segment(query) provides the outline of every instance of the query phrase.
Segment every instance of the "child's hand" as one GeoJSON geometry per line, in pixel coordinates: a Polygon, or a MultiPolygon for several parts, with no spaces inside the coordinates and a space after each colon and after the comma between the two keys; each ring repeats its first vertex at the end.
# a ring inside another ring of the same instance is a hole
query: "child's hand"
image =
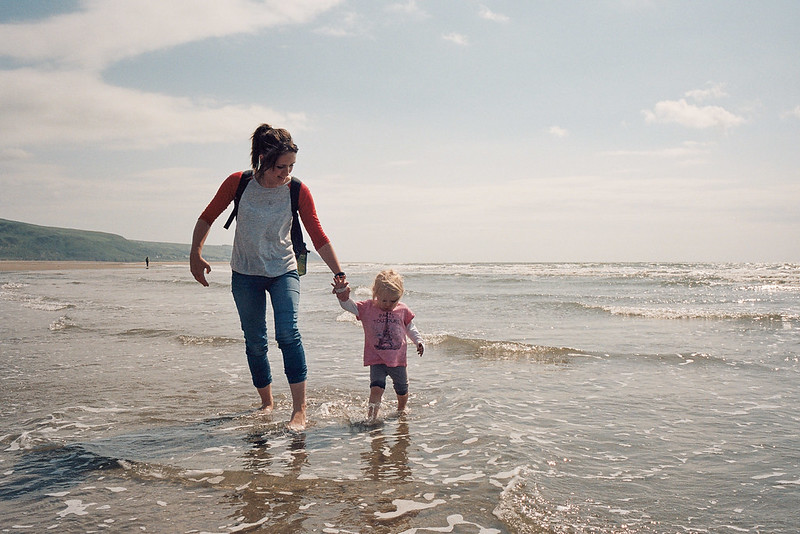
{"type": "Polygon", "coordinates": [[[419,356],[422,357],[422,356],[424,352],[424,347],[423,343],[420,342],[417,346],[417,351],[419,356]]]}
{"type": "Polygon", "coordinates": [[[350,291],[349,285],[347,281],[343,278],[339,277],[335,277],[333,283],[331,284],[333,288],[332,293],[336,295],[339,300],[344,302],[349,299],[350,291]]]}

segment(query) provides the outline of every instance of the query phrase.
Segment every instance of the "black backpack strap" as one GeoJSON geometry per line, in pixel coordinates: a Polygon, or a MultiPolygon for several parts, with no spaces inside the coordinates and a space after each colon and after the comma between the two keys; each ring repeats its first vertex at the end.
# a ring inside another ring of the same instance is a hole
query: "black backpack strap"
{"type": "MultiPolygon", "coordinates": [[[[292,177],[290,183],[290,191],[292,218],[291,237],[295,255],[306,254],[308,250],[304,240],[303,234],[298,212],[299,206],[299,196],[302,182],[297,177],[292,177]]],[[[253,177],[253,170],[247,170],[242,173],[234,198],[234,207],[227,221],[224,226],[225,230],[229,228],[232,222],[237,216],[239,203],[243,193],[249,182],[253,177]]]]}
{"type": "Polygon", "coordinates": [[[234,198],[234,207],[227,221],[224,225],[225,230],[229,228],[232,222],[237,217],[239,202],[246,187],[253,176],[253,170],[247,170],[242,173],[234,198]]]}
{"type": "Polygon", "coordinates": [[[295,255],[304,254],[309,253],[305,243],[301,226],[298,214],[299,200],[299,195],[302,183],[297,177],[291,177],[290,190],[292,217],[291,238],[295,255]]]}

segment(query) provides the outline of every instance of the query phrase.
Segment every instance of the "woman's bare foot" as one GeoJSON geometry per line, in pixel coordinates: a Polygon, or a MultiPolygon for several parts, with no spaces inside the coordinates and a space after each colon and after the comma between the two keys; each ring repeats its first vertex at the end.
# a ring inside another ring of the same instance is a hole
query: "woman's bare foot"
{"type": "Polygon", "coordinates": [[[289,430],[297,432],[305,430],[306,424],[306,383],[305,381],[298,383],[290,384],[290,388],[293,405],[293,410],[291,418],[287,426],[289,430]]]}
{"type": "Polygon", "coordinates": [[[293,412],[292,416],[290,420],[287,424],[287,428],[292,431],[299,432],[305,430],[306,426],[306,417],[305,410],[293,412]]]}
{"type": "Polygon", "coordinates": [[[261,388],[257,388],[260,397],[262,402],[261,406],[259,409],[259,413],[269,414],[273,412],[274,406],[273,398],[272,393],[271,384],[261,388]]]}

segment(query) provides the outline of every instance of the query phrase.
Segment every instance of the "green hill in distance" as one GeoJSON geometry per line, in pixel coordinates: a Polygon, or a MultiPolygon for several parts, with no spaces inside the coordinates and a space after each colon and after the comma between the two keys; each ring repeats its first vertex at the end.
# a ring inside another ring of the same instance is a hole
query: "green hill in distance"
{"type": "MultiPolygon", "coordinates": [[[[119,235],[101,232],[41,226],[32,224],[0,219],[0,260],[37,261],[97,261],[120,262],[142,262],[147,257],[153,262],[176,261],[188,261],[191,244],[164,243],[128,240],[119,235]]],[[[208,245],[203,248],[203,256],[208,261],[230,261],[232,248],[230,245],[208,245]]]]}

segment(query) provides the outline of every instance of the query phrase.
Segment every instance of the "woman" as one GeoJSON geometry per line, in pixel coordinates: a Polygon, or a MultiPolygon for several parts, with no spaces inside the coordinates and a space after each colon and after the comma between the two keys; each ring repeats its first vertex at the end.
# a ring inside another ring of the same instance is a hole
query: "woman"
{"type": "MultiPolygon", "coordinates": [[[[271,412],[273,408],[272,377],[267,355],[266,294],[270,296],[274,318],[275,338],[282,353],[293,402],[293,412],[288,425],[291,430],[303,430],[306,424],[305,387],[307,370],[304,351],[297,323],[298,307],[300,290],[298,268],[291,240],[292,211],[289,185],[298,150],[287,130],[273,128],[267,124],[261,124],[252,135],[251,160],[254,178],[248,182],[239,202],[231,263],[232,275],[232,291],[244,335],[248,362],[254,385],[260,394],[262,411],[271,412]]],[[[242,174],[238,171],[227,178],[198,220],[194,230],[190,255],[190,268],[195,280],[208,287],[205,275],[211,271],[211,265],[202,258],[202,249],[212,224],[234,199],[242,174]]],[[[299,215],[318,253],[339,281],[345,277],[331,243],[321,227],[309,189],[301,183],[298,206],[299,215]]]]}

